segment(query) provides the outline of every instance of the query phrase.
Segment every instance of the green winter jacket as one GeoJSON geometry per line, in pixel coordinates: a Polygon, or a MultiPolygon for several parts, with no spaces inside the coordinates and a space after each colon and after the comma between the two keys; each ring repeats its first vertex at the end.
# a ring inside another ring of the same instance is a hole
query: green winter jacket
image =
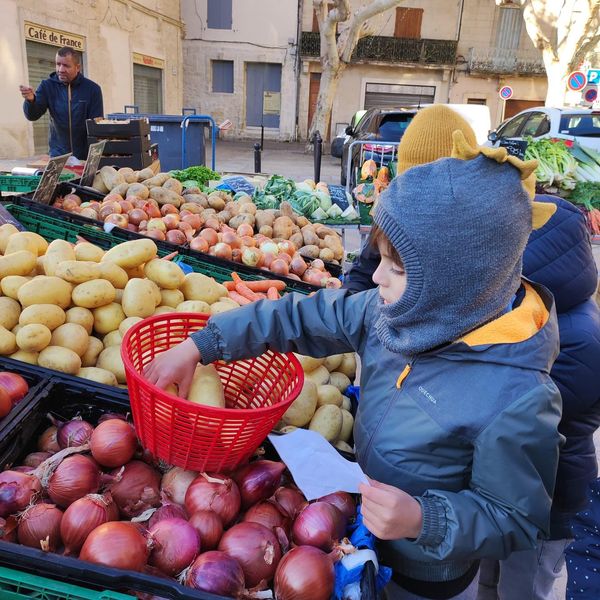
{"type": "Polygon", "coordinates": [[[309,298],[293,294],[276,302],[262,301],[211,318],[207,328],[192,335],[205,364],[218,359],[233,360],[257,356],[269,349],[319,357],[356,350],[361,358],[361,399],[353,430],[358,462],[369,477],[400,488],[416,497],[423,509],[423,526],[419,538],[379,542],[380,562],[413,579],[436,582],[452,580],[465,574],[477,558],[504,558],[513,551],[534,547],[537,537],[548,533],[550,509],[561,437],[557,429],[561,413],[560,394],[548,374],[558,351],[558,331],[552,297],[543,287],[523,281],[525,294],[518,307],[453,343],[417,356],[408,366],[403,357],[385,350],[378,341],[373,326],[377,313],[377,289],[351,295],[344,291],[324,290],[309,298]]]}

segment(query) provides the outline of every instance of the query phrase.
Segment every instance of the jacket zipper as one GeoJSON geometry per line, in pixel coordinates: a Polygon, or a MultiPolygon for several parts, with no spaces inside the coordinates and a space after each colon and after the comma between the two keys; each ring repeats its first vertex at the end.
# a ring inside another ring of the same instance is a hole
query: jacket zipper
{"type": "Polygon", "coordinates": [[[70,143],[71,153],[73,153],[72,131],[71,109],[71,85],[69,82],[68,87],[68,111],[69,129],[69,133],[70,143]]]}

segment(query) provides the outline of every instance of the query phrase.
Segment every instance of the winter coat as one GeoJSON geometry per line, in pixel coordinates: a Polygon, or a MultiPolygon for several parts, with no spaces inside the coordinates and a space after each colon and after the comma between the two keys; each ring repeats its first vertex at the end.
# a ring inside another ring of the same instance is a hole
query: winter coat
{"type": "Polygon", "coordinates": [[[63,84],[58,78],[56,73],[52,73],[49,77],[41,82],[36,91],[34,101],[30,102],[25,99],[23,106],[25,117],[31,121],[39,120],[48,110],[50,115],[49,134],[49,156],[58,156],[71,152],[77,158],[83,160],[87,158],[88,145],[87,138],[86,119],[103,116],[103,101],[101,87],[94,82],[80,74],[68,85],[63,84]]]}
{"type": "Polygon", "coordinates": [[[526,293],[518,307],[450,345],[421,354],[408,367],[402,357],[383,348],[372,325],[378,311],[376,290],[351,295],[344,291],[324,290],[309,298],[291,293],[277,302],[258,302],[210,319],[208,327],[192,335],[205,364],[221,358],[229,361],[259,355],[270,349],[319,357],[356,350],[361,358],[361,399],[355,422],[354,435],[358,461],[369,477],[400,488],[417,498],[423,509],[423,529],[418,539],[380,542],[381,561],[403,575],[426,581],[448,581],[464,575],[479,557],[505,558],[512,551],[533,547],[540,532],[547,534],[559,445],[560,396],[548,373],[558,351],[557,323],[551,296],[544,288],[524,283],[526,293]]]}

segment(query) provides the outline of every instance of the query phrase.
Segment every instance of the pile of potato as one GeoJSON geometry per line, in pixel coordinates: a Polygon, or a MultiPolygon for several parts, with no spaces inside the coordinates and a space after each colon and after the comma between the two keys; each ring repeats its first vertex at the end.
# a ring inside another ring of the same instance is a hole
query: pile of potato
{"type": "Polygon", "coordinates": [[[229,298],[227,289],[210,277],[197,273],[184,274],[177,264],[158,258],[156,244],[150,239],[128,241],[106,251],[88,242],[72,244],[63,240],[54,240],[49,244],[39,234],[18,231],[11,223],[0,226],[0,354],[109,385],[122,385],[126,384],[124,368],[120,355],[120,345],[124,334],[133,324],[151,315],[176,311],[216,314],[238,307],[237,303],[229,298]]]}
{"type": "Polygon", "coordinates": [[[295,354],[304,369],[305,379],[301,393],[284,414],[276,429],[285,434],[301,426],[320,433],[337,448],[349,452],[354,452],[348,442],[351,438],[354,421],[351,411],[351,401],[344,393],[352,383],[356,375],[356,359],[354,353],[345,353],[322,358],[316,358],[295,354]]]}

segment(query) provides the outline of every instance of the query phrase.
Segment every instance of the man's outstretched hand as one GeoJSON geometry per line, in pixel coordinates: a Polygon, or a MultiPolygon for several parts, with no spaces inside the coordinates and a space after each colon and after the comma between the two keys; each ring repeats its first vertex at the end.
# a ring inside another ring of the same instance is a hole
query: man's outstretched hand
{"type": "Polygon", "coordinates": [[[20,84],[19,89],[23,98],[28,101],[32,102],[35,98],[34,89],[28,86],[21,85],[20,84]]]}

